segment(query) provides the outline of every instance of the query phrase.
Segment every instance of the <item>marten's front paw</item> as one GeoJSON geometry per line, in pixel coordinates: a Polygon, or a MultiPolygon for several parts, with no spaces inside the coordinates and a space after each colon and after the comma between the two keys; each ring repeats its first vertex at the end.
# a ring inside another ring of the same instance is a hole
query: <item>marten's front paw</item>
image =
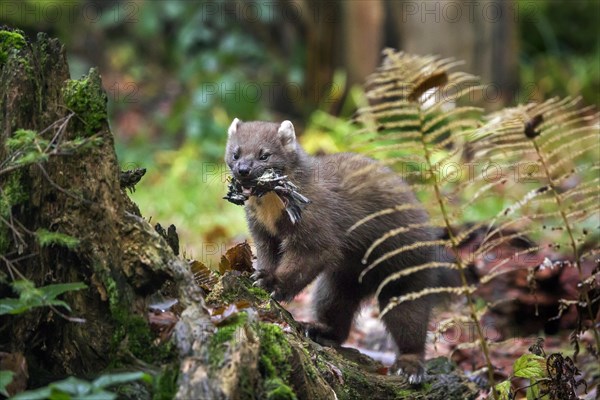
{"type": "Polygon", "coordinates": [[[405,376],[411,385],[417,385],[423,382],[425,376],[425,372],[423,362],[421,356],[414,354],[404,354],[398,356],[396,361],[391,368],[390,371],[395,374],[405,376]]]}
{"type": "Polygon", "coordinates": [[[270,292],[274,289],[275,285],[275,279],[273,274],[268,272],[264,270],[258,269],[250,276],[254,281],[253,285],[261,288],[268,292],[270,292]]]}
{"type": "Polygon", "coordinates": [[[254,272],[250,277],[256,281],[252,285],[262,288],[270,294],[272,298],[278,301],[286,299],[278,288],[278,282],[274,274],[268,272],[264,270],[259,269],[254,272]]]}

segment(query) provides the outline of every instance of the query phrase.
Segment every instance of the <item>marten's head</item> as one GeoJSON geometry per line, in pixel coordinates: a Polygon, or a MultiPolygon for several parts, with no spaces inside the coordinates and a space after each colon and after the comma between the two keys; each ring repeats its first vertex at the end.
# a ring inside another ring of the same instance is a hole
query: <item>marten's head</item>
{"type": "Polygon", "coordinates": [[[294,127],[290,121],[284,120],[281,124],[261,121],[243,122],[235,118],[228,130],[228,142],[226,148],[225,160],[235,178],[245,186],[250,187],[254,181],[262,175],[265,170],[274,169],[283,174],[290,175],[296,167],[298,158],[298,151],[294,127]]]}

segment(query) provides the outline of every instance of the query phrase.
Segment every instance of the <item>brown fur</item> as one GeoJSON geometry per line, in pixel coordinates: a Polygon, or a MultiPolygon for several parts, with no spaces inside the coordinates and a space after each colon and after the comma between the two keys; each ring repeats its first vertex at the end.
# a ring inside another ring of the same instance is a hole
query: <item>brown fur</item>
{"type": "MultiPolygon", "coordinates": [[[[298,186],[298,191],[313,202],[303,209],[300,223],[292,224],[285,214],[282,203],[268,195],[259,199],[253,196],[246,203],[247,220],[257,251],[257,283],[272,293],[276,300],[290,300],[314,280],[318,279],[314,299],[314,305],[318,322],[307,329],[310,336],[319,341],[333,341],[339,344],[346,340],[355,314],[362,300],[372,295],[383,279],[398,270],[432,261],[440,257],[435,248],[422,247],[391,258],[368,273],[363,281],[359,283],[359,275],[366,266],[360,262],[368,247],[377,239],[389,230],[410,224],[425,223],[428,219],[426,212],[419,208],[392,213],[372,220],[348,234],[348,229],[359,220],[377,211],[403,204],[418,204],[417,200],[400,177],[387,168],[366,157],[350,153],[345,153],[316,157],[308,156],[293,138],[278,131],[280,124],[264,122],[233,122],[226,152],[226,161],[237,179],[245,179],[237,173],[240,165],[250,166],[248,180],[259,177],[266,168],[278,168],[298,186]],[[258,160],[266,148],[271,155],[267,161],[258,160]],[[237,151],[238,160],[233,159],[237,151]]],[[[382,318],[399,348],[398,368],[419,380],[422,376],[421,365],[432,298],[424,297],[418,300],[400,304],[382,318]]],[[[407,277],[387,286],[378,299],[381,308],[385,307],[390,298],[440,284],[436,270],[427,270],[407,277]]],[[[417,228],[384,241],[369,258],[370,263],[386,252],[414,242],[436,239],[433,230],[428,228],[417,228]]]]}

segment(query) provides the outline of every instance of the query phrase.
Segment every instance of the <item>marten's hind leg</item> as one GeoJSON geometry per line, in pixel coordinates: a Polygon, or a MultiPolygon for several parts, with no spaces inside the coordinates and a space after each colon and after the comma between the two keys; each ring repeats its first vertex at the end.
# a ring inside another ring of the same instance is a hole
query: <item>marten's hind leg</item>
{"type": "MultiPolygon", "coordinates": [[[[411,384],[420,384],[424,377],[424,355],[429,317],[431,310],[431,302],[426,296],[421,298],[403,303],[397,305],[384,315],[382,319],[393,338],[398,348],[398,353],[396,361],[392,368],[393,372],[407,376],[411,384]]],[[[383,310],[389,301],[389,297],[379,297],[380,309],[383,310]]]]}
{"type": "Polygon", "coordinates": [[[306,335],[316,342],[326,345],[341,344],[347,339],[353,320],[355,314],[359,306],[361,301],[356,282],[347,282],[348,278],[334,272],[327,272],[318,279],[313,296],[313,301],[317,322],[310,324],[305,324],[306,335]]]}

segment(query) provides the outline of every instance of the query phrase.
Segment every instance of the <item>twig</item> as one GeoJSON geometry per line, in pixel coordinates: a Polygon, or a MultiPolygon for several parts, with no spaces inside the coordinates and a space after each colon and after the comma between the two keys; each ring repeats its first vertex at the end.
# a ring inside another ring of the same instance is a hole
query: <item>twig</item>
{"type": "Polygon", "coordinates": [[[36,166],[38,166],[42,172],[44,176],[50,184],[53,187],[57,190],[74,199],[83,202],[87,204],[93,204],[93,202],[82,197],[77,196],[69,191],[63,188],[54,182],[50,177],[47,172],[41,164],[42,163],[36,163],[36,166]]]}

